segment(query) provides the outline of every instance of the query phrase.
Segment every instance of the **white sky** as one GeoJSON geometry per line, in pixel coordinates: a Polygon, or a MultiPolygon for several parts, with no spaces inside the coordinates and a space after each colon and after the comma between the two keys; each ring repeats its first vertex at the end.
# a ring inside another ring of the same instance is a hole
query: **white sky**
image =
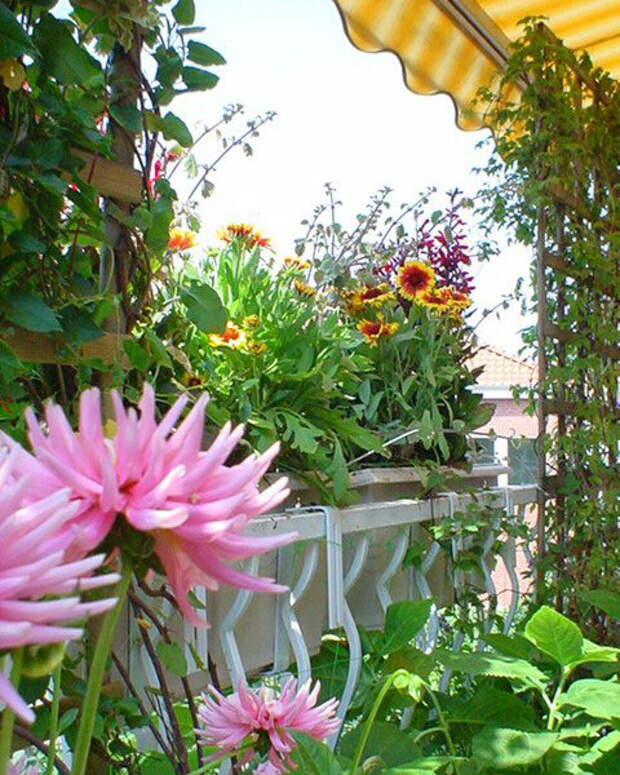
{"type": "MultiPolygon", "coordinates": [[[[304,233],[300,222],[322,198],[324,182],[334,182],[344,203],[342,222],[363,209],[371,192],[386,184],[394,188],[394,206],[414,199],[420,191],[433,184],[441,191],[456,187],[473,194],[479,184],[471,169],[483,164],[487,152],[475,149],[484,132],[466,133],[455,127],[453,105],[447,96],[420,97],[405,88],[398,60],[391,53],[369,54],[357,51],[346,39],[337,10],[331,0],[197,0],[198,16],[196,22],[208,28],[200,39],[222,52],[229,64],[216,70],[222,79],[216,88],[205,95],[186,97],[175,110],[190,123],[200,120],[214,121],[225,103],[242,102],[249,116],[272,109],[279,113],[275,121],[266,125],[254,144],[255,155],[248,159],[240,153],[229,156],[214,179],[217,188],[201,209],[207,237],[228,222],[250,222],[269,237],[282,255],[292,252],[293,238],[304,233]]],[[[474,297],[479,309],[493,306],[502,294],[512,291],[517,277],[527,272],[528,252],[520,248],[506,248],[498,258],[476,271],[478,289],[474,297]]],[[[526,324],[515,305],[500,320],[490,319],[479,328],[480,340],[515,354],[521,345],[518,330],[526,324]]],[[[214,156],[214,146],[203,150],[205,160],[214,156]]]]}

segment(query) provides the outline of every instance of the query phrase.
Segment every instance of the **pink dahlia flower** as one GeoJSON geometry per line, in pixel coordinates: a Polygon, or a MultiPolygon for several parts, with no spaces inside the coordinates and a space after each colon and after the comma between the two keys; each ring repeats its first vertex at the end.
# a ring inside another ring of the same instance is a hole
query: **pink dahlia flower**
{"type": "Polygon", "coordinates": [[[24,759],[20,759],[17,763],[9,763],[7,773],[7,775],[40,775],[41,771],[38,767],[34,766],[26,766],[24,759]]]}
{"type": "MultiPolygon", "coordinates": [[[[70,490],[59,491],[41,500],[23,504],[33,481],[28,477],[13,475],[17,456],[13,453],[0,460],[0,535],[2,548],[0,552],[0,652],[28,645],[61,643],[81,636],[83,629],[64,625],[105,611],[115,604],[116,598],[90,602],[80,602],[78,592],[117,582],[118,574],[89,576],[102,562],[105,556],[97,555],[78,561],[66,561],[66,551],[72,540],[71,531],[67,529],[76,512],[76,506],[69,503],[70,490]]],[[[28,722],[34,721],[34,716],[5,675],[0,671],[0,699],[28,722]]]]}
{"type": "Polygon", "coordinates": [[[287,482],[283,477],[262,492],[256,487],[278,452],[278,444],[231,467],[224,464],[242,436],[244,428],[225,426],[207,450],[202,451],[206,394],[200,398],[182,422],[178,423],[188,398],[182,395],[157,424],[155,414],[155,397],[152,387],[145,383],[138,409],[125,409],[118,393],[112,392],[117,433],[112,440],[104,437],[99,391],[93,388],[82,393],[78,433],[74,433],[61,408],[50,403],[47,407],[45,431],[29,408],[26,415],[34,456],[20,449],[23,468],[37,471],[32,496],[39,497],[68,486],[78,509],[70,527],[78,530],[74,551],[78,557],[100,544],[111,528],[117,515],[121,513],[136,530],[149,532],[155,539],[155,548],[185,616],[197,625],[204,624],[187,600],[187,592],[197,584],[215,590],[220,582],[257,591],[281,592],[285,589],[268,579],[254,577],[236,570],[229,563],[267,552],[294,539],[294,534],[271,537],[252,537],[243,534],[250,520],[280,503],[288,495],[287,482]]]}
{"type": "Polygon", "coordinates": [[[232,695],[224,696],[212,687],[208,689],[209,694],[204,695],[198,713],[204,728],[197,731],[204,745],[216,746],[223,752],[234,754],[249,739],[253,744],[244,757],[244,762],[249,761],[255,754],[254,746],[263,741],[269,745],[268,759],[257,772],[267,775],[283,773],[292,766],[291,753],[297,744],[291,732],[296,731],[305,733],[319,740],[324,740],[339,730],[340,720],[335,717],[337,701],[332,699],[317,707],[316,703],[320,689],[319,681],[312,689],[310,680],[301,686],[291,677],[286,683],[279,697],[275,697],[272,691],[266,688],[252,692],[244,683],[232,695]]]}

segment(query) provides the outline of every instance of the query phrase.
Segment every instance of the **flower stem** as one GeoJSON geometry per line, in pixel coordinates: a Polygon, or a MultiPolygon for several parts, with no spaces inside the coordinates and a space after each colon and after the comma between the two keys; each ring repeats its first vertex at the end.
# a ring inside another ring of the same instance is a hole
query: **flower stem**
{"type": "Polygon", "coordinates": [[[132,575],[132,565],[125,556],[123,560],[121,579],[116,590],[118,601],[114,607],[106,614],[96,645],[86,690],[81,709],[81,718],[74,751],[71,775],[85,775],[96,718],[98,703],[108,658],[110,654],[118,620],[123,607],[132,575]]]}
{"type": "Polygon", "coordinates": [[[49,746],[47,763],[46,768],[46,775],[52,775],[55,771],[55,762],[56,748],[58,733],[58,726],[60,702],[61,686],[62,659],[60,660],[54,671],[52,679],[53,685],[53,694],[50,715],[49,740],[49,746]]]}
{"type": "Polygon", "coordinates": [[[373,724],[383,701],[387,693],[393,684],[395,679],[400,675],[407,674],[407,671],[401,670],[397,670],[387,677],[378,694],[364,727],[357,750],[351,773],[352,775],[356,775],[364,753],[373,724]]]}
{"type": "MultiPolygon", "coordinates": [[[[2,713],[2,722],[0,730],[0,775],[6,775],[12,752],[13,732],[15,720],[15,714],[13,710],[7,706],[2,713]]],[[[12,651],[12,659],[11,682],[17,690],[22,669],[23,657],[23,647],[12,651]]]]}

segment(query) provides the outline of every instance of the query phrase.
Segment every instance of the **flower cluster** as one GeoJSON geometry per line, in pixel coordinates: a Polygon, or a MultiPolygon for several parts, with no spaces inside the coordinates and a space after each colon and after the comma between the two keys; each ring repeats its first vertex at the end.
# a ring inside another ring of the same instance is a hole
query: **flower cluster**
{"type": "Polygon", "coordinates": [[[367,343],[371,346],[377,346],[381,338],[392,336],[401,328],[399,322],[387,322],[381,319],[375,320],[362,319],[357,325],[358,330],[362,333],[367,343]]]}
{"type": "Polygon", "coordinates": [[[288,492],[286,480],[282,478],[260,493],[257,486],[277,453],[277,445],[232,467],[224,464],[243,434],[243,428],[225,426],[207,451],[201,451],[207,395],[202,395],[184,420],[178,424],[188,399],[182,395],[157,424],[155,414],[155,396],[151,385],[145,384],[138,411],[125,408],[118,393],[111,392],[117,434],[111,439],[106,439],[102,421],[100,392],[93,387],[81,395],[78,433],[74,433],[62,410],[50,402],[46,409],[44,424],[40,424],[31,409],[26,414],[33,456],[5,436],[5,443],[15,451],[15,465],[19,474],[31,473],[28,495],[34,500],[48,497],[67,487],[70,491],[71,515],[63,524],[62,539],[69,542],[69,557],[78,559],[100,544],[110,532],[119,514],[135,530],[149,535],[184,615],[196,625],[205,624],[189,603],[187,593],[195,585],[216,589],[220,582],[257,591],[280,592],[284,589],[269,579],[248,576],[228,564],[268,551],[291,541],[295,534],[276,537],[251,537],[243,533],[250,520],[284,500],[288,492]]]}
{"type": "Polygon", "coordinates": [[[197,713],[204,727],[196,731],[204,744],[217,746],[224,753],[234,754],[246,743],[250,744],[243,754],[242,764],[250,762],[258,751],[267,753],[267,761],[259,765],[255,772],[264,775],[280,775],[292,767],[291,753],[297,745],[291,732],[302,732],[322,741],[334,734],[341,724],[336,715],[337,700],[332,699],[320,705],[316,705],[320,689],[318,681],[312,689],[310,681],[300,686],[293,677],[285,683],[279,698],[271,690],[263,687],[255,692],[242,683],[236,692],[226,697],[210,686],[197,713]]]}
{"type": "Polygon", "coordinates": [[[245,318],[243,322],[243,327],[239,326],[231,321],[228,322],[223,333],[219,334],[209,334],[209,341],[210,345],[215,348],[220,348],[224,347],[232,349],[245,351],[255,355],[260,354],[266,351],[267,347],[265,343],[255,339],[253,335],[253,330],[259,326],[260,322],[257,316],[253,315],[245,318]]]}
{"type": "Polygon", "coordinates": [[[296,256],[288,256],[283,259],[283,261],[285,268],[294,272],[304,272],[311,268],[311,263],[296,256]]]}
{"type": "Polygon", "coordinates": [[[471,300],[466,294],[454,287],[437,283],[437,276],[433,268],[421,261],[414,260],[405,263],[399,270],[397,276],[397,284],[400,295],[408,301],[419,305],[439,314],[448,314],[459,317],[461,313],[471,305],[471,300]]]}
{"type": "Polygon", "coordinates": [[[307,298],[311,298],[315,296],[317,292],[316,288],[298,279],[294,279],[294,286],[297,293],[302,297],[307,298]]]}
{"type": "Polygon", "coordinates": [[[170,232],[168,245],[168,249],[174,252],[184,251],[189,250],[196,246],[197,242],[196,235],[193,231],[187,230],[178,227],[174,227],[170,232]]]}
{"type": "Polygon", "coordinates": [[[387,283],[382,283],[378,285],[366,285],[356,289],[344,291],[342,295],[345,299],[346,308],[349,313],[355,315],[362,314],[369,308],[376,309],[391,304],[396,301],[396,294],[387,283]]]}
{"type": "MultiPolygon", "coordinates": [[[[37,484],[37,465],[30,472],[27,464],[20,470],[19,449],[4,456],[0,464],[0,534],[2,538],[2,551],[0,555],[0,652],[27,646],[25,655],[32,674],[36,674],[37,654],[53,644],[60,644],[80,637],[83,629],[66,625],[100,613],[112,607],[117,601],[113,598],[92,602],[80,602],[79,592],[109,585],[119,580],[117,574],[90,576],[103,562],[105,556],[101,554],[73,561],[69,551],[74,539],[74,519],[80,505],[70,501],[71,489],[55,488],[42,498],[30,497],[37,484]]],[[[27,722],[34,722],[34,715],[5,676],[0,671],[0,699],[27,722]]],[[[57,650],[58,658],[62,658],[62,650],[57,650]]]]}
{"type": "Polygon", "coordinates": [[[252,226],[248,224],[230,224],[224,229],[220,230],[218,235],[223,242],[230,243],[235,241],[243,245],[246,249],[250,250],[256,247],[267,248],[271,247],[269,238],[265,237],[252,226]]]}

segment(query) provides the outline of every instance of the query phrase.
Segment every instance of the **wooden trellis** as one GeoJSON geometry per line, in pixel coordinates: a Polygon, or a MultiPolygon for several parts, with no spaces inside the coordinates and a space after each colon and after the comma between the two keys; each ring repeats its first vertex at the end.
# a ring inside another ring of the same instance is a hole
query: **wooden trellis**
{"type": "Polygon", "coordinates": [[[538,168],[539,192],[536,279],[539,389],[538,395],[540,496],[539,501],[539,553],[549,552],[560,578],[581,581],[580,570],[599,542],[609,556],[601,568],[601,585],[611,585],[618,566],[620,503],[618,452],[619,443],[620,315],[620,194],[619,86],[603,74],[595,76],[541,24],[540,36],[549,45],[534,77],[540,102],[538,131],[545,141],[538,168]],[[605,517],[575,525],[574,504],[588,502],[605,517]],[[600,131],[601,142],[591,138],[600,131]],[[567,103],[558,109],[558,99],[567,103]],[[586,534],[595,528],[599,535],[586,534]]]}

